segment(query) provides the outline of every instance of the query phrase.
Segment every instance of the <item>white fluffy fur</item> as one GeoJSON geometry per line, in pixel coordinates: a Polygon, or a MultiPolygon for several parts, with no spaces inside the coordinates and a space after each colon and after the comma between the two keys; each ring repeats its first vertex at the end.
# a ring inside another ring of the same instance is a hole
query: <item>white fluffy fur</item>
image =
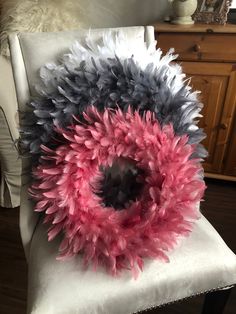
{"type": "Polygon", "coordinates": [[[13,32],[34,32],[59,31],[79,28],[82,26],[80,20],[80,13],[78,0],[3,0],[1,4],[2,7],[0,23],[1,27],[0,32],[0,50],[2,55],[9,56],[9,52],[7,38],[8,35],[13,32]]]}

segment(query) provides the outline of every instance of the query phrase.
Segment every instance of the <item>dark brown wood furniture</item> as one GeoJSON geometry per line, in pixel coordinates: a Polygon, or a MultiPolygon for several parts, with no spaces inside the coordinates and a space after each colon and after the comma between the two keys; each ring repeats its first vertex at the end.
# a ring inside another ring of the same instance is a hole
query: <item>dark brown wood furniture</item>
{"type": "Polygon", "coordinates": [[[204,164],[206,176],[211,177],[236,181],[236,80],[236,25],[203,25],[199,24],[191,25],[172,25],[168,23],[155,24],[155,33],[157,41],[157,46],[161,48],[165,54],[171,47],[175,47],[175,52],[179,55],[177,61],[183,66],[183,70],[191,80],[191,84],[193,88],[201,91],[201,100],[204,104],[203,115],[199,125],[204,128],[207,136],[203,143],[208,150],[209,156],[204,164]]]}

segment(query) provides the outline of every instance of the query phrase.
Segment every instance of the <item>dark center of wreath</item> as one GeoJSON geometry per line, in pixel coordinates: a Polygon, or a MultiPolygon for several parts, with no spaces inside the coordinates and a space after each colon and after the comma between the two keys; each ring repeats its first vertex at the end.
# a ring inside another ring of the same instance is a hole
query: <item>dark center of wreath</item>
{"type": "Polygon", "coordinates": [[[140,195],[142,191],[143,185],[144,171],[136,166],[134,162],[124,158],[118,158],[112,165],[111,167],[102,168],[100,169],[103,174],[103,178],[100,180],[99,185],[100,186],[99,191],[96,192],[97,195],[102,198],[102,202],[103,206],[108,207],[112,207],[116,210],[121,210],[127,208],[131,202],[136,200],[140,195]]]}

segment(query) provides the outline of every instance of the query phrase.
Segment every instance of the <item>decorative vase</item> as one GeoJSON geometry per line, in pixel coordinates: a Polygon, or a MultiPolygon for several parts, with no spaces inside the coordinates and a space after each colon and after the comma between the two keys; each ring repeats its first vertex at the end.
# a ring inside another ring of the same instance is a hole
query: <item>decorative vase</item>
{"type": "Polygon", "coordinates": [[[197,0],[175,0],[172,2],[172,6],[174,14],[174,18],[171,22],[171,23],[176,24],[193,24],[194,22],[191,17],[195,11],[197,7],[197,0]]]}

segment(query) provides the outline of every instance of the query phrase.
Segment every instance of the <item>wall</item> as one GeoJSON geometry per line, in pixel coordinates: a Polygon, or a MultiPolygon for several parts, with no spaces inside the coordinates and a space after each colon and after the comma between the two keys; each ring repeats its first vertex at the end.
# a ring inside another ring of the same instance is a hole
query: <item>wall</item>
{"type": "MultiPolygon", "coordinates": [[[[22,8],[26,10],[25,15],[42,14],[48,14],[47,7],[51,9],[54,5],[57,12],[58,8],[73,20],[78,20],[81,26],[94,28],[97,27],[113,27],[137,25],[145,25],[154,23],[163,19],[167,12],[169,4],[168,0],[0,0],[0,9],[2,5],[1,15],[4,17],[9,14],[8,9],[13,10],[14,14],[15,24],[20,21],[20,16],[18,19],[16,15],[22,8]],[[34,8],[38,5],[39,10],[34,12],[34,8]]],[[[52,17],[51,16],[53,22],[53,15],[52,17]]]]}
{"type": "Polygon", "coordinates": [[[169,3],[168,0],[80,0],[80,15],[82,20],[81,22],[91,26],[92,27],[114,27],[123,26],[140,25],[144,25],[151,24],[159,20],[162,20],[168,11],[168,7],[169,3]]]}

